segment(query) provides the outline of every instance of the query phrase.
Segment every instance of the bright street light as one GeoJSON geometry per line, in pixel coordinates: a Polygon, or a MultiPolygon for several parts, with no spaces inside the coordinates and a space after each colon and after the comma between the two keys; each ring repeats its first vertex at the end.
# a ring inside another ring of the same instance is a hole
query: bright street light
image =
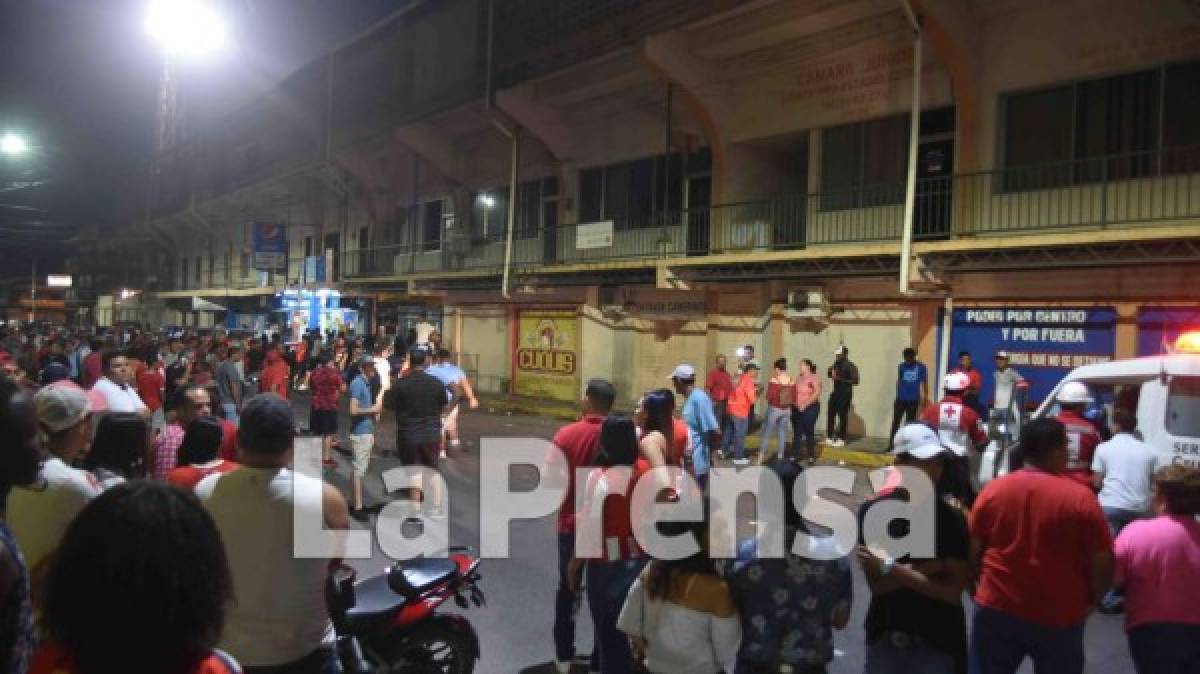
{"type": "Polygon", "coordinates": [[[485,209],[491,209],[495,204],[495,198],[488,194],[484,194],[479,196],[479,201],[485,209]]]}
{"type": "Polygon", "coordinates": [[[0,153],[14,157],[22,156],[28,152],[29,148],[27,141],[23,137],[11,132],[3,135],[0,139],[0,153]]]}
{"type": "Polygon", "coordinates": [[[201,0],[152,0],[147,12],[145,23],[146,32],[161,45],[165,52],[199,54],[215,51],[223,46],[226,36],[226,29],[222,18],[210,4],[201,0]]]}

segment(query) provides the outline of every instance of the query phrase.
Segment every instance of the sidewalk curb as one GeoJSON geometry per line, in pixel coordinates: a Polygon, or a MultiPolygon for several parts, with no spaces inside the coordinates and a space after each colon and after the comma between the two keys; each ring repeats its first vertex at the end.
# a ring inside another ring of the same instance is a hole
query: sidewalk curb
{"type": "MultiPolygon", "coordinates": [[[[505,413],[554,418],[561,421],[573,421],[579,418],[578,406],[567,405],[554,401],[492,397],[480,397],[480,409],[493,413],[505,413]]],[[[849,448],[837,448],[825,446],[822,450],[822,460],[830,462],[865,468],[876,468],[892,465],[893,459],[889,453],[860,450],[849,448]]],[[[759,437],[756,433],[746,438],[747,449],[758,449],[759,437]]]]}

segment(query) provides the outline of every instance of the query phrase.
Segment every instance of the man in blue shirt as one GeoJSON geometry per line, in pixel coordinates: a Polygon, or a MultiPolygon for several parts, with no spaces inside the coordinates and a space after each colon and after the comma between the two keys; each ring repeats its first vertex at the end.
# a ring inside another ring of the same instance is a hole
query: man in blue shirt
{"type": "Polygon", "coordinates": [[[929,398],[927,366],[916,359],[916,350],[908,346],[903,352],[903,362],[897,366],[896,394],[891,432],[888,436],[888,450],[892,450],[892,440],[901,425],[916,422],[920,411],[927,403],[929,398]]]}
{"type": "Polygon", "coordinates": [[[453,450],[461,449],[461,443],[458,426],[458,401],[462,398],[466,399],[471,409],[477,409],[479,404],[464,370],[451,361],[451,352],[446,349],[440,349],[436,354],[435,363],[426,372],[440,380],[448,389],[449,405],[443,419],[443,447],[440,458],[446,459],[446,446],[453,450]]]}
{"type": "Polygon", "coordinates": [[[353,458],[352,490],[353,506],[350,511],[350,516],[361,522],[367,521],[368,517],[363,502],[363,479],[366,475],[375,441],[374,435],[376,418],[381,409],[381,405],[372,393],[370,379],[375,373],[375,363],[371,356],[363,355],[358,362],[358,373],[350,384],[350,416],[351,420],[350,439],[353,458]]]}
{"type": "Polygon", "coordinates": [[[710,448],[717,446],[719,441],[719,426],[715,415],[712,401],[705,391],[695,386],[696,372],[692,365],[682,364],[675,368],[672,378],[676,392],[686,398],[682,410],[682,418],[691,431],[690,464],[694,477],[702,490],[706,489],[708,475],[710,467],[710,448]]]}

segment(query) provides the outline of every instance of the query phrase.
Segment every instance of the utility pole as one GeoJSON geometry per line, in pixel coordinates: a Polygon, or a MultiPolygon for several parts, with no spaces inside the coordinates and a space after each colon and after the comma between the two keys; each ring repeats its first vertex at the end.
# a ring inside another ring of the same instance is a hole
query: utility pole
{"type": "Polygon", "coordinates": [[[37,265],[36,256],[32,260],[31,283],[31,297],[30,320],[31,324],[36,321],[37,284],[37,265]]]}

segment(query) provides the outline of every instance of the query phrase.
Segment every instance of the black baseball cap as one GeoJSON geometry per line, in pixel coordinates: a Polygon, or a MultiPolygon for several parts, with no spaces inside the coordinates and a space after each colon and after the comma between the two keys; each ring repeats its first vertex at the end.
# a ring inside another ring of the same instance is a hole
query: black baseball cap
{"type": "Polygon", "coordinates": [[[240,415],[238,437],[240,446],[253,452],[269,454],[277,454],[287,451],[292,445],[296,432],[294,415],[290,404],[284,399],[273,393],[263,393],[251,397],[244,405],[240,415]]]}

